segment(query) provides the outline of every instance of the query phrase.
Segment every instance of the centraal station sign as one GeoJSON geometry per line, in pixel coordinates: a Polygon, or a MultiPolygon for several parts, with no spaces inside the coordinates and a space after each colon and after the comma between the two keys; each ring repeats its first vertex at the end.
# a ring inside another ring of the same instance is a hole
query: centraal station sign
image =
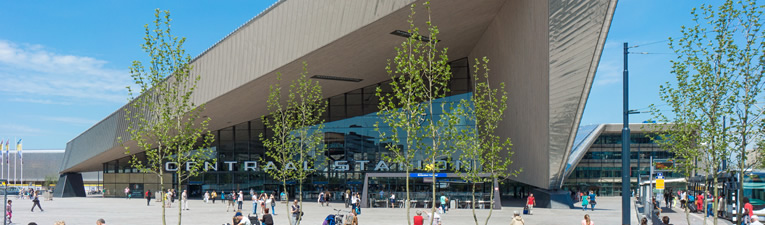
{"type": "MultiPolygon", "coordinates": [[[[224,161],[215,163],[205,162],[204,169],[206,171],[233,171],[241,166],[243,171],[256,171],[278,169],[277,165],[272,161],[267,161],[265,165],[259,166],[259,161],[224,161]]],[[[334,171],[347,171],[351,169],[351,165],[354,165],[360,171],[388,171],[392,168],[402,168],[402,164],[388,163],[382,160],[372,163],[368,160],[362,160],[350,161],[339,160],[333,162],[330,167],[334,171]]],[[[453,164],[458,171],[462,167],[467,167],[460,161],[456,161],[452,163],[445,160],[435,160],[439,170],[447,170],[447,164],[453,164]]],[[[165,162],[165,170],[170,172],[179,170],[178,164],[174,162],[165,162]]],[[[288,163],[284,166],[290,170],[297,170],[297,167],[292,163],[288,163]]],[[[423,169],[423,161],[416,161],[414,166],[419,169],[423,169]]],[[[183,169],[187,170],[196,165],[196,163],[188,162],[183,169]]],[[[305,170],[309,170],[308,163],[304,161],[302,167],[305,170]]],[[[322,168],[319,170],[324,170],[327,168],[322,168]]]]}

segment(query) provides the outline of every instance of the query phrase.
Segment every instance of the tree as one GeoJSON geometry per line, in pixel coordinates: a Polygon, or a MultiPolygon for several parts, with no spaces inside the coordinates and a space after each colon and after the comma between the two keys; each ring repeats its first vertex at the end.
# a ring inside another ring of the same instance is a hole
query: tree
{"type": "MultiPolygon", "coordinates": [[[[159,176],[160,186],[164,191],[165,163],[175,163],[176,182],[180,185],[190,177],[199,175],[205,162],[213,153],[209,147],[214,138],[208,129],[210,118],[199,116],[204,109],[204,104],[198,105],[192,101],[192,95],[200,78],[199,74],[192,75],[191,59],[184,49],[185,38],[172,35],[170,27],[170,12],[155,9],[154,27],[150,30],[149,25],[145,25],[145,35],[142,47],[151,59],[148,71],[140,61],[134,61],[130,72],[140,95],[135,95],[133,87],[128,87],[130,104],[124,109],[128,126],[129,141],[134,141],[138,150],[145,152],[145,159],[139,159],[135,153],[130,161],[130,165],[142,173],[151,173],[159,176]]],[[[125,154],[131,154],[129,145],[119,139],[126,150],[125,154]]],[[[178,224],[181,224],[182,213],[179,200],[178,224]]],[[[166,224],[164,207],[162,207],[162,224],[166,224]]]]}
{"type": "MultiPolygon", "coordinates": [[[[713,182],[717,183],[719,173],[730,170],[721,166],[732,156],[736,158],[739,175],[739,190],[743,190],[744,169],[751,168],[751,161],[748,165],[746,147],[752,144],[752,138],[760,135],[762,123],[760,118],[761,110],[756,110],[752,107],[761,96],[764,57],[762,52],[764,35],[759,20],[762,16],[763,6],[752,0],[738,1],[727,0],[717,7],[705,4],[691,12],[695,23],[692,27],[681,27],[682,35],[679,39],[670,38],[670,46],[677,55],[677,59],[672,60],[676,83],[667,83],[661,87],[660,98],[671,106],[673,116],[654,109],[655,114],[665,121],[674,123],[666,133],[670,145],[677,145],[670,148],[685,156],[699,157],[706,173],[713,176],[713,182]],[[725,117],[731,114],[730,126],[725,126],[725,117]],[[694,147],[686,142],[691,140],[698,144],[694,147]]],[[[713,191],[715,195],[719,193],[718,186],[714,184],[713,191]]],[[[718,202],[712,201],[714,210],[718,202]]],[[[739,206],[741,198],[737,198],[739,206]]],[[[739,207],[739,222],[741,212],[739,207]]]]}
{"type": "MultiPolygon", "coordinates": [[[[414,169],[412,163],[416,156],[421,156],[428,161],[423,169],[431,173],[431,177],[435,180],[436,172],[442,170],[444,165],[439,165],[439,159],[451,156],[452,148],[448,148],[450,138],[443,132],[454,127],[458,122],[444,102],[437,102],[433,100],[445,97],[449,90],[448,85],[451,75],[446,48],[439,49],[437,37],[439,30],[430,19],[430,3],[426,1],[424,5],[428,13],[428,18],[426,22],[428,37],[421,35],[419,29],[415,24],[414,18],[416,5],[412,4],[410,8],[411,12],[408,18],[409,28],[407,32],[407,38],[400,46],[395,48],[397,53],[393,61],[389,60],[385,70],[391,78],[391,92],[385,92],[378,86],[376,96],[380,99],[378,116],[382,119],[382,124],[376,123],[375,128],[380,134],[381,142],[387,143],[386,148],[392,153],[384,156],[385,160],[399,165],[399,170],[404,170],[407,174],[414,169]]],[[[407,218],[410,218],[410,198],[409,176],[406,176],[406,193],[407,218]]],[[[434,181],[432,185],[432,199],[436,201],[436,189],[434,181]]],[[[435,212],[435,203],[430,211],[435,212]]]]}
{"type": "MultiPolygon", "coordinates": [[[[297,80],[291,82],[286,101],[282,100],[281,88],[278,83],[270,86],[268,102],[269,117],[264,116],[263,120],[267,129],[273,131],[273,136],[266,139],[262,133],[260,137],[267,149],[266,154],[279,164],[278,168],[266,164],[263,169],[275,179],[281,181],[286,194],[286,181],[291,180],[297,180],[300,206],[302,209],[302,185],[304,180],[315,171],[315,163],[318,155],[322,155],[324,150],[322,130],[324,126],[322,116],[326,110],[326,102],[323,98],[321,88],[318,81],[314,82],[307,77],[307,64],[303,62],[303,71],[297,80]]],[[[289,204],[287,204],[287,215],[290,214],[289,204]]],[[[297,225],[299,225],[302,218],[298,217],[297,225]]],[[[277,78],[280,80],[280,73],[277,78]]]]}
{"type": "MultiPolygon", "coordinates": [[[[474,71],[474,89],[470,100],[463,100],[460,107],[455,108],[455,117],[460,118],[465,118],[467,124],[474,124],[473,129],[452,129],[455,148],[462,150],[459,161],[462,166],[453,168],[461,175],[462,179],[472,183],[472,210],[474,222],[478,225],[478,219],[475,212],[475,197],[476,183],[491,182],[516,175],[522,171],[509,171],[509,167],[512,163],[511,158],[513,154],[511,150],[512,145],[509,138],[503,140],[494,133],[504,116],[504,112],[507,107],[507,94],[504,90],[504,83],[499,83],[499,88],[491,88],[489,81],[488,58],[484,57],[480,60],[475,58],[474,71]],[[483,81],[478,74],[483,74],[483,81]]],[[[493,211],[492,206],[484,223],[487,225],[493,211]]],[[[490,199],[495,199],[493,190],[490,195],[490,199]]]]}

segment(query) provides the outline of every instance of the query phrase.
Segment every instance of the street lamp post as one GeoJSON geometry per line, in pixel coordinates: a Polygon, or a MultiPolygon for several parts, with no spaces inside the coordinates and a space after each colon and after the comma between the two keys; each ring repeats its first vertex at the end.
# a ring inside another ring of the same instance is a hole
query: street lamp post
{"type": "Polygon", "coordinates": [[[629,155],[630,151],[630,135],[629,122],[628,95],[628,43],[624,42],[624,59],[623,82],[623,118],[622,141],[622,186],[621,190],[622,202],[622,224],[626,225],[630,223],[630,208],[629,203],[630,195],[629,197],[630,181],[629,171],[630,165],[630,159],[629,155]]]}

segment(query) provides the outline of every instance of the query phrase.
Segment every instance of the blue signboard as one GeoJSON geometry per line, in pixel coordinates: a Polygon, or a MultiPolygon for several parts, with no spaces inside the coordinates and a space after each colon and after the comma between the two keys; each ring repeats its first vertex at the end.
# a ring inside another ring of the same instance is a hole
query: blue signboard
{"type": "MultiPolygon", "coordinates": [[[[410,177],[433,177],[434,174],[430,173],[410,173],[410,177]]],[[[446,173],[435,173],[435,177],[446,177],[446,173]]]]}

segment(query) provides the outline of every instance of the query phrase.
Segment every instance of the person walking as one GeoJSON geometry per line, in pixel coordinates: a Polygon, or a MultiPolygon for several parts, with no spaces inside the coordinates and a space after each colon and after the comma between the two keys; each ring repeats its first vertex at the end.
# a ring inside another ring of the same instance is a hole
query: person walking
{"type": "Polygon", "coordinates": [[[588,196],[582,196],[582,201],[581,203],[583,211],[586,211],[587,207],[589,203],[588,200],[588,196]]]}
{"type": "Polygon", "coordinates": [[[395,208],[395,204],[396,200],[395,193],[391,192],[390,198],[389,199],[391,207],[391,208],[395,208]]]}
{"type": "Polygon", "coordinates": [[[238,210],[241,211],[243,206],[243,192],[240,190],[238,193],[237,201],[238,205],[238,210]]]}
{"type": "Polygon", "coordinates": [[[535,198],[533,194],[534,193],[530,193],[527,199],[526,205],[528,209],[528,213],[529,215],[533,215],[533,208],[536,204],[535,202],[535,198]]]}
{"type": "Polygon", "coordinates": [[[6,211],[6,215],[9,224],[13,222],[11,220],[12,218],[12,200],[7,200],[6,211]]]}
{"type": "Polygon", "coordinates": [[[325,202],[324,196],[325,198],[325,194],[324,192],[320,192],[318,195],[318,197],[317,202],[321,205],[319,206],[324,206],[324,200],[325,202]]]}
{"type": "Polygon", "coordinates": [[[332,195],[333,196],[331,192],[327,190],[326,192],[325,190],[325,196],[324,194],[326,206],[330,206],[330,203],[332,199],[332,195]]]}
{"type": "Polygon", "coordinates": [[[291,207],[291,215],[292,219],[291,221],[291,225],[296,225],[298,220],[300,219],[302,215],[297,199],[296,199],[291,207]]]}
{"type": "Polygon", "coordinates": [[[210,196],[209,192],[207,191],[205,191],[205,193],[203,197],[205,205],[206,204],[207,204],[209,200],[210,196]]]}
{"type": "Polygon", "coordinates": [[[216,190],[213,190],[211,194],[212,202],[214,205],[217,197],[217,195],[216,190]]]}
{"type": "Polygon", "coordinates": [[[351,203],[352,211],[355,211],[356,209],[356,202],[359,200],[357,199],[355,194],[352,194],[351,197],[351,203]]]}
{"type": "Polygon", "coordinates": [[[277,215],[275,210],[276,200],[274,196],[274,194],[271,194],[269,198],[266,201],[266,206],[269,206],[270,204],[272,215],[277,215]]]}
{"type": "Polygon", "coordinates": [[[228,212],[230,208],[234,208],[235,212],[236,211],[236,207],[234,206],[235,196],[236,195],[235,192],[232,191],[227,197],[226,195],[227,205],[227,212],[228,212]]]}
{"type": "Polygon", "coordinates": [[[147,201],[147,206],[151,205],[150,204],[151,196],[151,190],[149,190],[145,193],[145,197],[147,201]]]}
{"type": "Polygon", "coordinates": [[[581,222],[582,225],[594,225],[594,223],[590,218],[589,214],[585,214],[584,217],[584,218],[581,222]]]}
{"type": "Polygon", "coordinates": [[[126,199],[130,199],[130,194],[129,196],[130,190],[129,186],[128,186],[126,187],[125,187],[124,191],[126,199]]]}
{"type": "Polygon", "coordinates": [[[188,197],[187,190],[183,190],[181,197],[182,205],[183,206],[183,210],[189,210],[188,203],[188,197]]]}
{"type": "Polygon", "coordinates": [[[165,201],[164,202],[165,205],[162,207],[169,208],[170,208],[171,205],[170,198],[171,193],[169,189],[168,189],[166,193],[165,192],[163,196],[165,201]]]}
{"type": "Polygon", "coordinates": [[[349,208],[350,202],[350,191],[348,188],[344,194],[344,196],[345,208],[349,208]]]}
{"type": "Polygon", "coordinates": [[[40,210],[44,212],[45,211],[41,208],[40,203],[38,196],[38,192],[34,191],[33,196],[33,205],[31,209],[31,212],[34,212],[34,207],[37,206],[40,210]]]}
{"type": "Polygon", "coordinates": [[[597,203],[596,200],[595,202],[596,197],[595,193],[592,191],[588,192],[590,193],[588,197],[590,198],[588,200],[590,205],[591,211],[594,211],[594,208],[597,203]]]}
{"type": "Polygon", "coordinates": [[[520,215],[518,211],[513,211],[514,215],[512,219],[511,220],[510,225],[523,225],[526,223],[520,215]]]}
{"type": "Polygon", "coordinates": [[[269,210],[267,207],[264,211],[264,213],[260,220],[263,224],[264,225],[272,225],[274,224],[272,215],[270,213],[269,215],[269,210]]]}
{"type": "Polygon", "coordinates": [[[446,200],[446,196],[442,193],[439,199],[440,203],[440,205],[441,213],[445,214],[446,212],[446,206],[447,202],[446,200]]]}
{"type": "Polygon", "coordinates": [[[258,205],[260,205],[259,199],[257,195],[252,195],[251,197],[253,210],[252,213],[258,215],[257,208],[258,210],[258,205]]]}

